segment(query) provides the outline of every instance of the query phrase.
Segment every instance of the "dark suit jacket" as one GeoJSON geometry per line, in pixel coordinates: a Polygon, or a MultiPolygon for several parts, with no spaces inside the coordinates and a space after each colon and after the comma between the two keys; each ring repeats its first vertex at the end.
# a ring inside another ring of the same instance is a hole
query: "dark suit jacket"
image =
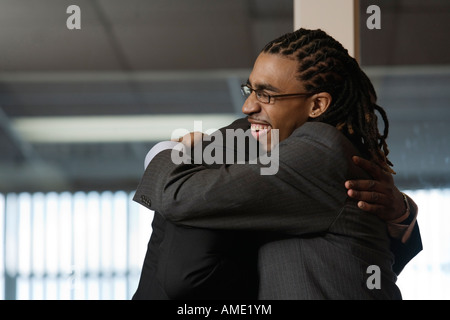
{"type": "MultiPolygon", "coordinates": [[[[384,222],[372,215],[361,212],[353,201],[347,197],[344,185],[344,180],[368,178],[361,170],[353,165],[350,159],[357,152],[346,138],[333,127],[320,123],[306,123],[280,144],[280,170],[275,176],[260,176],[260,165],[243,165],[223,166],[219,169],[207,169],[203,166],[184,165],[176,166],[170,162],[170,152],[161,152],[148,166],[134,199],[154,210],[160,211],[166,218],[187,226],[225,230],[241,230],[262,231],[273,238],[260,247],[259,254],[260,289],[258,298],[267,299],[380,298],[397,300],[401,295],[395,284],[396,276],[392,268],[393,256],[389,249],[390,241],[384,222]],[[367,267],[377,265],[381,271],[381,289],[369,289],[366,285],[369,275],[367,267]]],[[[412,239],[417,239],[411,251],[407,245],[400,248],[405,254],[397,271],[401,269],[421,248],[418,228],[412,239]]]]}
{"type": "MultiPolygon", "coordinates": [[[[152,232],[144,262],[138,288],[132,299],[149,299],[153,300],[184,299],[256,299],[258,291],[257,266],[257,255],[259,244],[257,234],[243,231],[212,230],[176,225],[162,217],[159,213],[155,212],[152,224],[152,232]]],[[[219,130],[225,135],[225,129],[249,129],[249,122],[244,118],[235,121],[226,127],[219,130]]],[[[150,208],[150,202],[141,187],[142,183],[135,195],[134,200],[150,208]]],[[[207,167],[220,167],[213,164],[207,167]]],[[[145,174],[142,180],[146,179],[145,174]]],[[[225,146],[227,141],[223,141],[225,146]]]]}

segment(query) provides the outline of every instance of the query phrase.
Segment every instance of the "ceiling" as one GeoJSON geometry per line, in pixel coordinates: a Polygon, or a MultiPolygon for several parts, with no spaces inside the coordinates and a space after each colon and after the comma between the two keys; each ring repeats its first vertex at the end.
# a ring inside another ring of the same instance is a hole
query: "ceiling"
{"type": "MultiPolygon", "coordinates": [[[[174,129],[181,128],[191,130],[195,121],[203,120],[203,129],[218,128],[241,116],[242,99],[239,93],[239,85],[248,77],[255,57],[265,43],[282,34],[293,30],[293,0],[214,0],[76,0],[38,0],[31,6],[28,0],[0,0],[0,192],[87,190],[134,190],[143,172],[143,160],[148,150],[158,141],[169,138],[174,129]],[[81,9],[81,30],[70,30],[66,27],[67,7],[75,2],[81,9]]],[[[410,1],[378,1],[382,11],[382,29],[377,31],[361,28],[362,63],[377,89],[381,105],[385,107],[391,120],[390,147],[399,185],[406,187],[437,186],[450,185],[450,108],[450,55],[448,41],[450,6],[447,1],[410,1]]],[[[364,23],[366,1],[361,1],[361,27],[364,23]]]]}

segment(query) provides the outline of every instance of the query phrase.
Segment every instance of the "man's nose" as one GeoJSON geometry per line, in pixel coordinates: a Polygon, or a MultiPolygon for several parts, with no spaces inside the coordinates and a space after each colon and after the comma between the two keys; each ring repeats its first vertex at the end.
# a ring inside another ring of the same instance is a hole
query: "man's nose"
{"type": "Polygon", "coordinates": [[[243,105],[242,110],[243,113],[248,115],[252,114],[257,113],[261,110],[261,106],[259,102],[256,98],[256,96],[253,91],[252,94],[250,94],[246,100],[243,105]]]}

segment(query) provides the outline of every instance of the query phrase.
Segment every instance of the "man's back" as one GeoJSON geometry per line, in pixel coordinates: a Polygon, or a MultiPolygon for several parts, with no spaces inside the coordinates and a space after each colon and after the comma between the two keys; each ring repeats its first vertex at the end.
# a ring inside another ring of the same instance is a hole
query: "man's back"
{"type": "Polygon", "coordinates": [[[292,238],[268,242],[260,248],[258,266],[260,277],[260,284],[259,299],[279,299],[284,300],[297,299],[301,300],[314,299],[401,299],[401,293],[395,284],[396,276],[391,267],[393,256],[389,249],[389,238],[384,232],[384,223],[374,216],[365,214],[367,219],[357,219],[363,214],[349,204],[326,234],[320,234],[316,236],[292,238]],[[380,279],[376,279],[381,287],[377,289],[367,284],[372,274],[368,266],[374,266],[378,267],[380,279]],[[360,224],[363,220],[368,228],[350,229],[348,224],[360,224]],[[359,234],[349,235],[348,230],[361,230],[359,234]]]}

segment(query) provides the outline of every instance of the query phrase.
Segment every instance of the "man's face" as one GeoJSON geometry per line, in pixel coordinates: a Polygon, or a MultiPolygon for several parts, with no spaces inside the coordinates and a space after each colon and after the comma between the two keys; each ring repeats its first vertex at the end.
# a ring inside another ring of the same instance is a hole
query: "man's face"
{"type": "MultiPolygon", "coordinates": [[[[273,98],[269,103],[259,102],[254,91],[247,99],[242,108],[243,113],[248,115],[248,119],[251,124],[252,135],[261,142],[264,142],[263,136],[267,134],[267,144],[266,149],[270,150],[271,142],[271,129],[279,129],[279,141],[282,141],[291,135],[293,131],[299,127],[307,121],[314,105],[310,97],[298,96],[273,98]]],[[[305,93],[302,83],[295,78],[297,67],[297,61],[275,54],[271,54],[261,53],[257,59],[248,81],[248,86],[255,90],[262,90],[269,95],[274,95],[300,93],[305,93]]]]}

